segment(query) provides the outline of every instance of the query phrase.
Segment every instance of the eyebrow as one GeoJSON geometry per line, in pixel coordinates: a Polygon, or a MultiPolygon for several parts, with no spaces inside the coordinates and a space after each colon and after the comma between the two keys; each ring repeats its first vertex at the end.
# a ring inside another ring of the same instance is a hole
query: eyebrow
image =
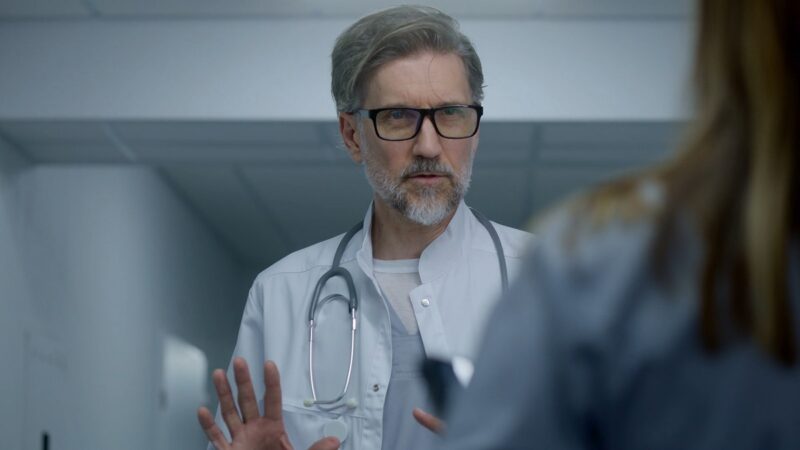
{"type": "MultiPolygon", "coordinates": [[[[392,103],[384,106],[380,106],[373,108],[364,108],[367,109],[379,109],[393,108],[422,109],[431,109],[429,108],[423,108],[400,103],[392,103]]],[[[443,102],[431,107],[432,108],[440,108],[449,106],[460,105],[471,105],[471,102],[464,102],[455,101],[451,102],[443,102]]]]}

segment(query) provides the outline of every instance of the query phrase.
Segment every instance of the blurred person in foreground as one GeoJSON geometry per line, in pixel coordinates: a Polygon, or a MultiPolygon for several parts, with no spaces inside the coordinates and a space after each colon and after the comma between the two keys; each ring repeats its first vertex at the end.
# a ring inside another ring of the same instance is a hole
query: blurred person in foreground
{"type": "Polygon", "coordinates": [[[454,405],[446,450],[539,448],[544,449],[800,449],[800,176],[800,2],[793,0],[700,0],[695,70],[696,113],[683,148],[674,159],[633,176],[606,184],[548,215],[541,223],[539,239],[516,286],[498,305],[489,326],[470,388],[454,405]]]}
{"type": "MultiPolygon", "coordinates": [[[[529,256],[523,273],[491,317],[469,389],[453,403],[444,450],[497,449],[800,449],[800,196],[800,122],[800,3],[795,0],[701,0],[695,72],[697,112],[683,149],[673,160],[638,174],[602,186],[549,214],[541,223],[538,243],[529,256]]],[[[280,412],[280,395],[265,398],[270,411],[280,412]]],[[[267,364],[267,383],[278,383],[276,366],[267,364]]],[[[266,444],[251,449],[280,448],[266,444]]],[[[270,423],[280,425],[280,413],[270,423]]]]}

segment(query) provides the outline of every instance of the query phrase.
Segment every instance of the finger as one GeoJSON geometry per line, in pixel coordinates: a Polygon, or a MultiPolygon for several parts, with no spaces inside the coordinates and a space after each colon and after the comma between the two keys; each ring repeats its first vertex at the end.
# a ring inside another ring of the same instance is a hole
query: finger
{"type": "Polygon", "coordinates": [[[321,439],[313,444],[308,450],[336,450],[340,448],[340,443],[338,439],[334,437],[327,437],[322,439],[321,439]]]}
{"type": "Polygon", "coordinates": [[[214,445],[217,450],[228,450],[229,446],[224,435],[215,422],[211,413],[206,407],[200,407],[197,413],[198,420],[203,430],[209,441],[214,445]]]}
{"type": "Polygon", "coordinates": [[[219,400],[220,404],[220,412],[232,436],[236,436],[241,428],[242,423],[235,405],[229,383],[225,372],[220,369],[218,369],[213,372],[212,376],[219,400]]]}
{"type": "Polygon", "coordinates": [[[238,389],[238,402],[244,423],[259,418],[259,413],[254,391],[247,363],[242,357],[236,357],[233,362],[234,374],[238,389]]]}
{"type": "Polygon", "coordinates": [[[433,432],[437,434],[441,434],[444,430],[445,426],[444,422],[433,415],[426,412],[419,408],[415,408],[412,413],[417,422],[426,428],[433,432]]]}
{"type": "Polygon", "coordinates": [[[282,396],[279,371],[276,365],[273,361],[267,361],[264,366],[265,393],[264,396],[264,417],[271,420],[282,420],[282,396]]]}

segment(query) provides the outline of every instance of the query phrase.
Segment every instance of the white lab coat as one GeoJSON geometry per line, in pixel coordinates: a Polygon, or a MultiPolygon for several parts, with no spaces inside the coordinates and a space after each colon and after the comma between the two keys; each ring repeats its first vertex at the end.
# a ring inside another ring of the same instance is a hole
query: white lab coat
{"type": "MultiPolygon", "coordinates": [[[[341,420],[349,431],[341,449],[380,449],[382,440],[383,407],[392,365],[392,342],[389,309],[373,276],[371,231],[372,207],[364,217],[364,228],[354,235],[343,256],[341,265],[352,273],[359,299],[358,333],[352,378],[347,397],[355,407],[342,406],[331,409],[316,406],[304,407],[304,400],[311,398],[309,379],[307,318],[310,299],[317,281],[329,269],[341,235],[290,254],[261,273],[254,282],[245,307],[234,355],[244,357],[250,365],[257,398],[263,397],[263,362],[268,359],[275,361],[281,373],[283,396],[283,416],[289,436],[296,449],[304,449],[323,436],[323,427],[333,420],[341,420]]],[[[423,251],[419,265],[421,285],[409,293],[427,357],[447,358],[458,355],[473,359],[482,336],[482,330],[495,302],[501,294],[501,280],[497,254],[489,234],[462,201],[448,228],[423,251]]],[[[318,398],[327,399],[337,396],[346,378],[350,345],[350,323],[345,302],[335,301],[319,309],[315,341],[315,374],[318,398]]],[[[521,259],[531,239],[530,233],[494,224],[504,249],[510,280],[518,273],[521,259]]],[[[339,278],[334,278],[325,286],[321,298],[333,293],[347,294],[345,283],[339,278]]],[[[223,430],[228,431],[217,412],[217,422],[223,430]]],[[[227,375],[233,380],[230,367],[227,375]]]]}

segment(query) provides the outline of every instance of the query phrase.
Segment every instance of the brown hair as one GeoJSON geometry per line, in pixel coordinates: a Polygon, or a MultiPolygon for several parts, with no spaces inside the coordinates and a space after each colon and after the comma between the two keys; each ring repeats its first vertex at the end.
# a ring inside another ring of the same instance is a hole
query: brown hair
{"type": "Polygon", "coordinates": [[[737,329],[754,340],[775,359],[789,366],[796,361],[797,355],[789,297],[789,251],[792,238],[800,235],[800,183],[798,177],[800,142],[798,114],[800,69],[800,3],[796,0],[700,0],[694,77],[696,116],[689,129],[682,149],[673,160],[633,177],[609,184],[588,197],[593,219],[607,218],[610,211],[641,210],[634,199],[636,180],[656,179],[665,187],[666,205],[658,214],[662,232],[654,252],[656,258],[663,253],[678,211],[688,211],[700,233],[706,251],[699,279],[701,335],[705,349],[715,351],[724,344],[721,317],[729,311],[737,329]]]}

